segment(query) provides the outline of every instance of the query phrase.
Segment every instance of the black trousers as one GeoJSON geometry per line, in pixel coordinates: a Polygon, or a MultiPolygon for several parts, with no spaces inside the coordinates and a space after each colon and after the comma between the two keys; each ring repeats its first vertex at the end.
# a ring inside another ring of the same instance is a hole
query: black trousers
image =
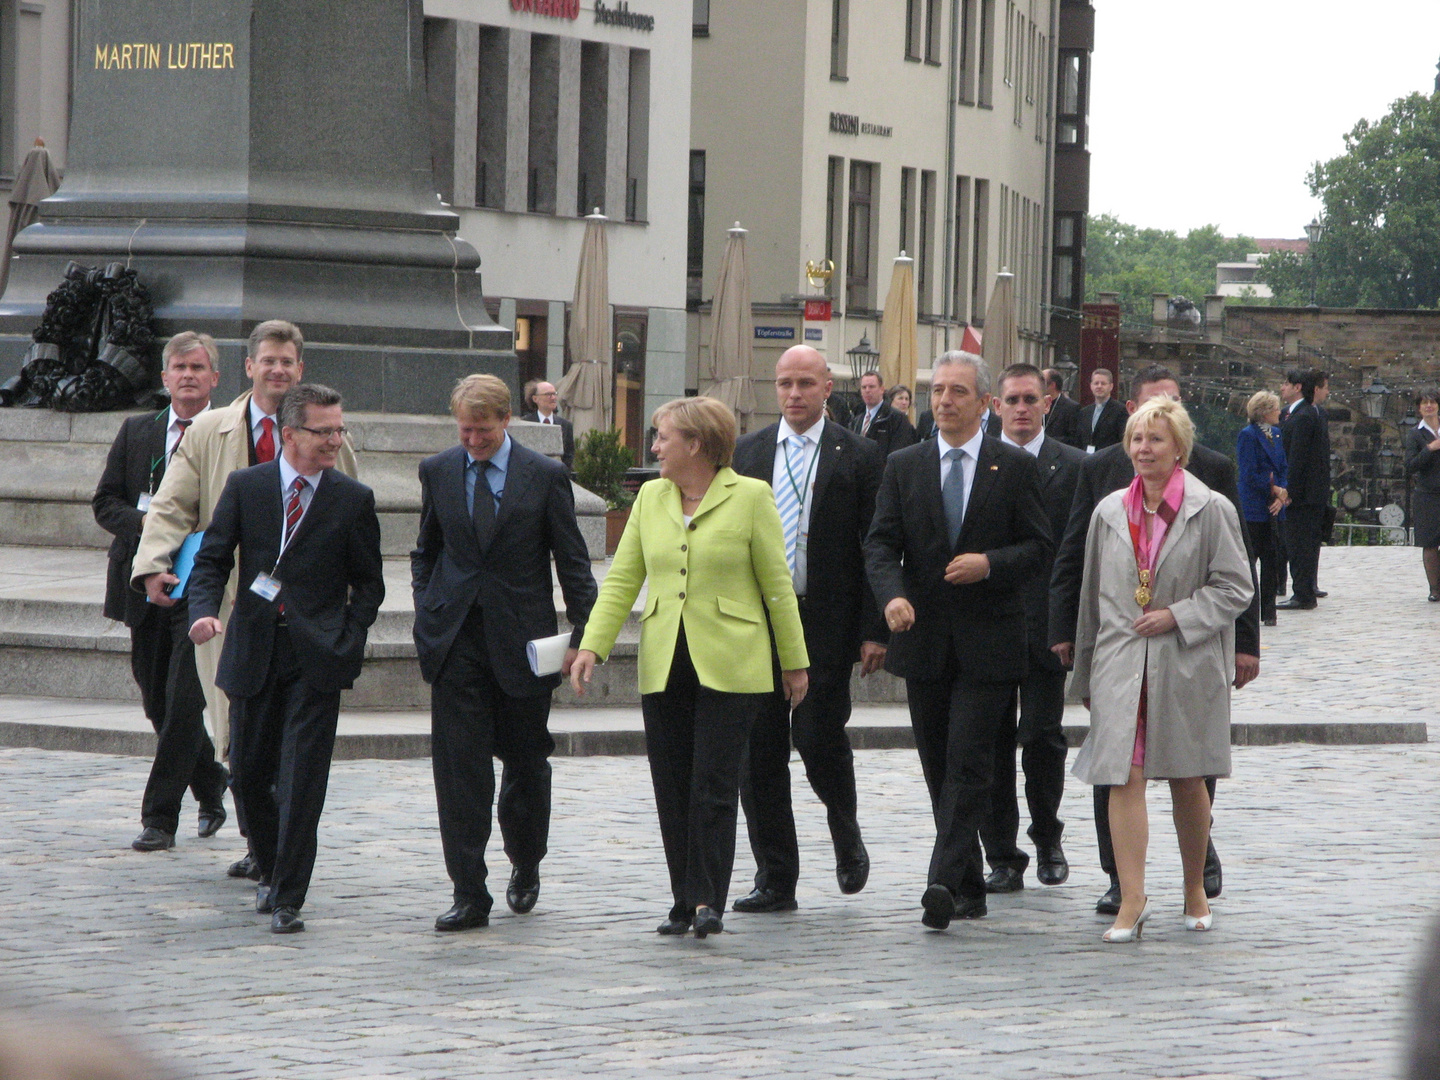
{"type": "Polygon", "coordinates": [[[907,695],[916,742],[935,817],[937,834],[928,872],[928,883],[945,885],[958,897],[985,898],[983,865],[978,833],[989,807],[997,741],[1009,717],[1017,682],[981,683],[964,678],[952,671],[945,678],[934,680],[906,679],[907,695]]]}
{"type": "Polygon", "coordinates": [[[854,851],[860,840],[853,752],[844,729],[851,715],[850,680],[852,665],[811,668],[808,695],[792,713],[780,687],[778,666],[775,673],[777,690],[763,700],[750,735],[740,794],[750,843],[757,866],[755,885],[788,896],[794,894],[799,872],[799,855],[791,795],[790,753],[792,743],[801,756],[810,785],[825,806],[837,862],[854,851]]]}
{"type": "Polygon", "coordinates": [[[183,795],[187,786],[202,809],[221,807],[228,780],[227,770],[215,758],[214,746],[203,724],[205,698],[195,667],[194,647],[189,638],[188,604],[183,601],[168,609],[155,606],[131,632],[131,663],[146,713],[157,733],[156,753],[142,800],[142,825],[177,833],[183,795]]]}
{"type": "Polygon", "coordinates": [[[1294,599],[1302,603],[1315,603],[1324,509],[1322,506],[1291,504],[1286,510],[1285,534],[1294,599]]]}
{"type": "Polygon", "coordinates": [[[700,686],[682,627],[677,642],[665,691],[642,695],[642,712],[654,792],[673,898],[671,918],[687,918],[700,905],[724,912],[734,861],[741,767],[751,729],[759,710],[770,695],[727,693],[700,686]]]}
{"type": "Polygon", "coordinates": [[[1281,524],[1272,518],[1264,521],[1247,521],[1246,525],[1251,539],[1254,553],[1251,569],[1255,573],[1255,560],[1259,562],[1260,603],[1262,620],[1273,620],[1276,616],[1275,602],[1279,581],[1279,559],[1278,536],[1281,530],[1281,524]]]}
{"type": "MultiPolygon", "coordinates": [[[[1286,592],[1288,576],[1288,553],[1286,545],[1284,522],[1274,521],[1271,532],[1276,554],[1275,565],[1275,583],[1274,592],[1277,597],[1283,597],[1286,592]]],[[[1247,521],[1247,529],[1251,526],[1247,521]]]]}
{"type": "Polygon", "coordinates": [[[277,628],[266,681],[260,692],[249,697],[231,699],[232,767],[236,788],[246,808],[251,852],[260,865],[262,880],[271,884],[273,906],[302,907],[316,858],[318,824],[324,806],[340,704],[340,692],[313,690],[304,680],[304,671],[295,657],[286,628],[277,628]]]}
{"type": "Polygon", "coordinates": [[[1057,818],[1065,784],[1065,765],[1068,749],[1063,730],[1064,699],[1066,672],[1046,669],[1032,659],[1027,675],[1012,697],[1008,715],[995,740],[994,773],[991,786],[988,813],[979,831],[988,863],[993,868],[1007,867],[1024,872],[1030,856],[1016,846],[1019,822],[1015,764],[1016,745],[1020,746],[1027,805],[1031,822],[1027,834],[1038,847],[1058,845],[1065,825],[1057,818]]]}
{"type": "MultiPolygon", "coordinates": [[[[1118,881],[1118,876],[1109,821],[1109,786],[1095,786],[1093,790],[1094,817],[1101,868],[1114,881],[1118,881]]],[[[1215,799],[1216,789],[1216,777],[1205,777],[1205,783],[1212,807],[1215,799]]]]}
{"type": "Polygon", "coordinates": [[[496,813],[507,857],[516,865],[538,865],[547,852],[552,775],[549,757],[556,747],[548,729],[551,693],[519,698],[506,695],[495,678],[487,652],[481,611],[472,609],[456,638],[432,688],[432,759],[443,851],[456,902],[472,903],[489,912],[493,901],[486,884],[488,871],[484,856],[490,838],[495,791],[494,758],[500,757],[503,767],[496,813]]]}

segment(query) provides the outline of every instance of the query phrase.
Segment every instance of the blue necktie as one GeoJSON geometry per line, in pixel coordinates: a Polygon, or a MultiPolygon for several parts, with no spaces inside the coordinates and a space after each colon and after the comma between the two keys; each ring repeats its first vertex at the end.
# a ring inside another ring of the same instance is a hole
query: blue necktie
{"type": "Polygon", "coordinates": [[[803,491],[796,491],[796,483],[803,485],[806,475],[803,467],[805,459],[805,439],[801,436],[792,436],[785,440],[784,451],[787,477],[776,493],[777,506],[781,519],[787,563],[793,579],[796,569],[796,552],[802,507],[803,491]]]}
{"type": "Polygon", "coordinates": [[[965,456],[964,449],[950,449],[945,455],[951,463],[950,468],[942,488],[942,498],[947,524],[950,546],[952,551],[957,547],[965,513],[964,498],[964,478],[962,461],[965,456]]]}

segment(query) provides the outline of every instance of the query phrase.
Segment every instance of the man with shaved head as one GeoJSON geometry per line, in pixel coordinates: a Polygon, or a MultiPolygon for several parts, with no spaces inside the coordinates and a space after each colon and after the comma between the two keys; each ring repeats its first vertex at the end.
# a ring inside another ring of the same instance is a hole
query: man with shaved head
{"type": "Polygon", "coordinates": [[[858,824],[853,754],[844,728],[852,712],[849,688],[852,666],[859,661],[866,676],[882,665],[888,635],[865,577],[862,542],[869,529],[885,456],[877,442],[825,419],[825,403],[834,385],[824,355],[803,344],[784,351],[777,364],[775,382],[781,421],[740,439],[733,458],[736,472],[771,483],[781,518],[787,559],[799,601],[810,662],[810,692],[792,714],[782,693],[773,692],[753,727],[741,795],[757,870],[754,891],[733,903],[734,911],[758,913],[794,910],[800,859],[791,802],[789,762],[792,736],[812,787],[826,807],[841,892],[858,893],[866,884],[870,865],[858,824]]]}

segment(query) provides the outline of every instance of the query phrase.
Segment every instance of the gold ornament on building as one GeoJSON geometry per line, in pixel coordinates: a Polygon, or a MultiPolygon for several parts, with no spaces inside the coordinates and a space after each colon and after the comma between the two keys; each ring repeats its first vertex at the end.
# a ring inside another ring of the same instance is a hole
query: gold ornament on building
{"type": "Polygon", "coordinates": [[[835,267],[833,261],[826,259],[818,263],[812,260],[808,260],[805,267],[806,276],[809,283],[813,288],[823,289],[827,286],[833,275],[835,267]]]}

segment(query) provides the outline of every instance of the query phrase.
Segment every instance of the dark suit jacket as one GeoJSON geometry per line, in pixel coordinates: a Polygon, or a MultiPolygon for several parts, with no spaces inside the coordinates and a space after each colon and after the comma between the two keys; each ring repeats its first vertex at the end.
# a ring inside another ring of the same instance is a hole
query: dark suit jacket
{"type": "Polygon", "coordinates": [[[114,536],[109,549],[104,614],[107,618],[123,622],[132,627],[139,625],[150,607],[145,595],[129,588],[130,570],[140,537],[143,515],[137,505],[141,493],[154,493],[163,477],[166,464],[165,448],[168,408],[156,414],[129,417],[122,424],[109,452],[105,468],[92,500],[92,508],[96,522],[114,536]]]}
{"type": "Polygon", "coordinates": [[[237,598],[226,632],[215,683],[232,698],[253,696],[264,687],[271,660],[275,631],[283,604],[291,644],[304,671],[304,682],[316,691],[333,692],[349,688],[360,673],[368,630],[374,622],[385,592],[378,520],[373,490],[333,468],[324,472],[304,516],[276,565],[283,534],[284,508],[277,460],[230,473],[197,556],[188,589],[191,622],[218,614],[237,545],[241,548],[237,598]],[[273,602],[251,591],[251,583],[260,572],[270,573],[281,582],[281,591],[273,602]]]}
{"type": "Polygon", "coordinates": [[[1282,440],[1286,457],[1289,485],[1287,489],[1291,502],[1296,505],[1321,507],[1330,505],[1331,484],[1330,467],[1330,442],[1328,432],[1328,418],[1312,403],[1302,401],[1295,406],[1288,420],[1282,427],[1282,440]]]}
{"type": "Polygon", "coordinates": [[[1093,433],[1091,427],[1097,406],[1093,403],[1080,409],[1076,423],[1076,438],[1080,449],[1093,445],[1097,451],[1120,442],[1123,438],[1125,426],[1128,420],[1128,413],[1123,405],[1111,397],[1104,405],[1093,433]]]}
{"type": "MultiPolygon", "coordinates": [[[[878,443],[886,456],[898,450],[919,442],[915,428],[904,414],[895,411],[888,402],[882,402],[866,436],[878,443]]],[[[851,430],[860,434],[864,424],[865,410],[863,405],[851,422],[851,430]]]]}
{"type": "MultiPolygon", "coordinates": [[[[553,417],[554,422],[562,429],[562,453],[561,460],[567,469],[573,469],[575,447],[573,423],[556,413],[553,417]]],[[[522,419],[526,421],[539,422],[540,418],[537,410],[523,415],[522,419]]]]}
{"type": "MultiPolygon", "coordinates": [[[[1057,550],[1063,539],[1082,466],[1087,456],[1084,452],[1061,442],[1047,433],[1036,460],[1039,475],[1042,503],[1049,525],[1049,534],[1057,550]]],[[[1052,559],[1048,559],[1042,570],[1026,583],[1024,597],[1031,662],[1052,671],[1064,671],[1064,667],[1048,647],[1048,629],[1052,559]]]]}
{"type": "Polygon", "coordinates": [[[962,678],[978,682],[1018,681],[1026,672],[1027,654],[1024,588],[1046,565],[1054,549],[1042,503],[1036,462],[1027,452],[986,437],[982,444],[958,545],[951,549],[941,494],[938,443],[928,441],[901,451],[888,459],[877,500],[875,517],[865,545],[867,572],[880,612],[895,598],[905,596],[915,609],[916,621],[911,630],[891,635],[885,669],[902,678],[936,679],[948,649],[962,678]],[[990,575],[986,580],[959,586],[943,581],[944,569],[956,554],[981,551],[989,557],[990,575]]]}
{"type": "Polygon", "coordinates": [[[551,572],[552,555],[565,600],[573,645],[578,646],[597,594],[588,551],[578,528],[570,479],[564,466],[512,441],[507,475],[491,538],[482,545],[466,502],[465,477],[469,454],[459,445],[422,461],[419,468],[422,497],[421,518],[416,548],[411,553],[412,584],[416,613],[414,633],[423,678],[433,684],[472,606],[482,607],[487,650],[494,675],[505,693],[516,698],[546,694],[559,685],[560,675],[535,677],[526,658],[527,641],[557,635],[557,624],[551,572]]]}
{"type": "MultiPolygon", "coordinates": [[[[1074,641],[1083,576],[1086,541],[1094,509],[1107,494],[1128,486],[1134,479],[1133,466],[1123,447],[1117,444],[1087,456],[1081,467],[1065,535],[1057,551],[1051,578],[1049,645],[1074,641]]],[[[1248,531],[1240,513],[1235,467],[1229,458],[1197,443],[1186,468],[1207,486],[1225,496],[1235,506],[1253,571],[1254,556],[1248,531]]],[[[1250,606],[1236,621],[1235,652],[1259,657],[1259,589],[1257,585],[1250,606]]]]}
{"type": "Polygon", "coordinates": [[[1429,430],[1417,424],[1405,437],[1405,468],[1412,478],[1413,490],[1428,493],[1440,493],[1440,452],[1429,450],[1429,443],[1435,439],[1429,430]]]}
{"type": "Polygon", "coordinates": [[[1078,424],[1081,408],[1077,402],[1062,392],[1052,404],[1046,418],[1045,429],[1047,438],[1053,438],[1083,451],[1087,443],[1080,441],[1078,424]]]}
{"type": "MultiPolygon", "coordinates": [[[[807,596],[801,611],[807,649],[812,667],[845,667],[857,661],[862,640],[885,644],[889,634],[865,579],[863,543],[873,517],[875,499],[884,467],[884,456],[873,441],[826,420],[821,434],[807,542],[807,596]]],[[[732,466],[742,475],[773,483],[778,423],[739,439],[732,466]]]]}

